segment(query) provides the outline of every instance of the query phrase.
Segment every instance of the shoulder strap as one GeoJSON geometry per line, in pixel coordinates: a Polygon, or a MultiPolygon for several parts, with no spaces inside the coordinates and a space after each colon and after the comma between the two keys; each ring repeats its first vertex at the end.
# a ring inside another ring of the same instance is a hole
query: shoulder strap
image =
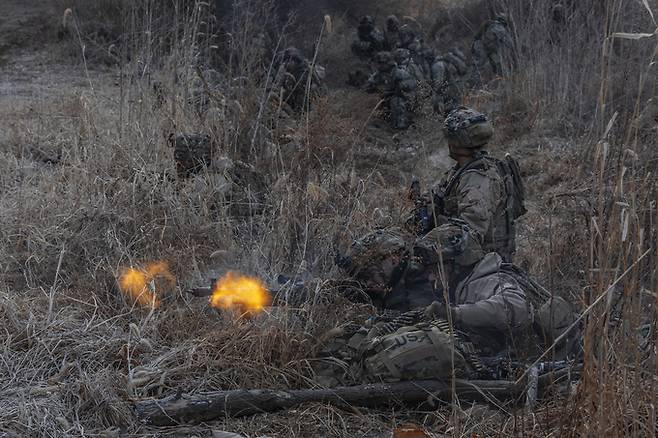
{"type": "Polygon", "coordinates": [[[478,154],[475,158],[465,165],[459,169],[453,175],[448,181],[443,191],[443,195],[448,195],[456,187],[459,182],[461,178],[467,171],[472,170],[483,170],[486,166],[486,162],[493,159],[485,152],[481,152],[483,153],[478,154]]]}
{"type": "Polygon", "coordinates": [[[524,202],[525,198],[525,190],[519,165],[516,159],[508,153],[503,160],[495,160],[499,173],[503,179],[508,200],[507,205],[509,212],[513,217],[510,219],[515,220],[526,213],[524,202]]]}

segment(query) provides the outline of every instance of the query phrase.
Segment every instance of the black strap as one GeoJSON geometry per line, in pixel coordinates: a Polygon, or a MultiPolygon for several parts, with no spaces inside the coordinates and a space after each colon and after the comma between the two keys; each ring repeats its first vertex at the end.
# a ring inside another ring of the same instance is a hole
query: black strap
{"type": "Polygon", "coordinates": [[[484,165],[486,160],[495,160],[486,153],[487,152],[482,151],[475,156],[475,158],[462,167],[457,170],[457,171],[450,179],[443,190],[443,196],[447,196],[455,187],[459,182],[464,173],[470,170],[474,170],[475,169],[480,170],[484,169],[484,165]]]}

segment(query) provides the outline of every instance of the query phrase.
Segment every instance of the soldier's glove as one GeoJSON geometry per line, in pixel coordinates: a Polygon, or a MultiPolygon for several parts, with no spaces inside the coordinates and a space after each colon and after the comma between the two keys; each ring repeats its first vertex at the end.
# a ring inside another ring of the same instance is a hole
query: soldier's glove
{"type": "Polygon", "coordinates": [[[435,319],[448,320],[448,309],[445,304],[445,303],[437,301],[433,301],[429,306],[427,306],[424,313],[426,318],[430,320],[435,319]]]}
{"type": "Polygon", "coordinates": [[[430,242],[421,238],[416,240],[413,247],[413,252],[414,256],[419,257],[423,265],[429,266],[430,265],[436,265],[439,261],[439,255],[436,247],[430,242]]]}

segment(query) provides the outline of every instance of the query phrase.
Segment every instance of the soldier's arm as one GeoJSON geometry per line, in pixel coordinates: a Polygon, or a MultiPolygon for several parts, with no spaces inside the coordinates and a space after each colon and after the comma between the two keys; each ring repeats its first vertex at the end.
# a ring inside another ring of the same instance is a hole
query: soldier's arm
{"type": "Polygon", "coordinates": [[[371,74],[366,83],[366,87],[365,88],[366,92],[370,93],[374,93],[378,91],[379,79],[379,73],[375,72],[371,74]]]}
{"type": "Polygon", "coordinates": [[[445,66],[443,62],[435,62],[431,67],[431,74],[432,86],[434,90],[439,90],[442,85],[445,81],[446,77],[445,66]]]}
{"type": "Polygon", "coordinates": [[[461,178],[457,188],[458,192],[458,218],[464,220],[476,234],[481,244],[489,230],[495,214],[497,205],[501,198],[501,188],[498,183],[486,174],[478,170],[472,170],[465,173],[461,178]]]}
{"type": "Polygon", "coordinates": [[[532,319],[527,301],[524,293],[517,284],[503,280],[498,286],[500,290],[488,299],[472,303],[459,305],[453,308],[453,316],[458,327],[468,330],[494,330],[505,332],[531,324],[532,319]]]}

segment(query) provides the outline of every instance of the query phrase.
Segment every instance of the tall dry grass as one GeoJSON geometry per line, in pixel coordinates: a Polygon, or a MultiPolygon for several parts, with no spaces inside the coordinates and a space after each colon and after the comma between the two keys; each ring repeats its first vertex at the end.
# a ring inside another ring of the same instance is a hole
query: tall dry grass
{"type": "MultiPolygon", "coordinates": [[[[218,18],[205,2],[143,2],[123,3],[112,24],[119,30],[112,52],[118,86],[96,80],[94,71],[87,73],[91,88],[39,102],[38,112],[19,107],[9,149],[3,151],[0,211],[4,287],[0,297],[0,326],[6,334],[1,346],[0,432],[13,436],[149,435],[130,410],[130,399],[189,391],[251,387],[311,387],[309,361],[323,332],[338,323],[361,317],[370,309],[332,301],[320,284],[309,302],[294,309],[276,309],[249,322],[233,320],[184,295],[184,289],[236,268],[272,283],[279,272],[334,276],[333,252],[375,225],[399,223],[404,216],[405,178],[397,163],[364,155],[368,117],[376,101],[347,90],[333,90],[299,117],[289,116],[277,104],[268,79],[276,64],[275,53],[296,41],[286,14],[277,16],[274,2],[250,0],[233,3],[231,15],[218,18]],[[116,277],[122,267],[166,259],[178,281],[156,312],[136,307],[117,290],[116,277]],[[218,154],[231,159],[188,180],[178,180],[167,135],[182,132],[208,133],[214,138],[218,154]],[[207,111],[200,114],[190,101],[199,88],[198,71],[210,78],[211,67],[223,73],[211,90],[207,111]],[[153,84],[161,84],[166,102],[159,106],[153,84]]],[[[583,310],[602,297],[585,318],[585,369],[583,378],[570,394],[546,401],[533,412],[462,406],[457,417],[441,409],[430,412],[363,411],[352,414],[321,406],[302,407],[292,422],[287,414],[227,421],[212,426],[252,434],[355,436],[386,432],[409,420],[437,433],[510,436],[587,435],[654,435],[655,373],[655,182],[644,158],[652,152],[631,122],[655,87],[651,80],[649,39],[619,42],[611,33],[644,31],[651,22],[644,7],[621,1],[574,3],[571,18],[556,32],[545,2],[508,1],[503,4],[514,20],[520,61],[518,71],[493,93],[509,109],[515,101],[536,111],[530,133],[576,137],[563,163],[545,172],[572,172],[559,188],[576,193],[579,209],[566,211],[564,197],[552,192],[551,204],[538,200],[533,208],[555,222],[548,228],[545,216],[532,225],[547,232],[548,250],[533,267],[546,282],[569,290],[583,310]],[[567,234],[560,227],[572,222],[576,211],[586,216],[567,234]]],[[[312,38],[303,45],[307,56],[337,61],[352,36],[346,23],[331,35],[320,31],[320,21],[312,38]]],[[[82,30],[75,47],[86,40],[85,24],[98,12],[73,3],[82,30]]],[[[458,12],[476,29],[481,10],[458,12]]],[[[96,3],[102,15],[119,4],[96,3]]],[[[381,12],[399,12],[400,2],[390,8],[381,3],[381,12]]],[[[185,429],[188,434],[210,432],[207,427],[185,429]]]]}
{"type": "MultiPolygon", "coordinates": [[[[655,94],[655,64],[657,49],[655,37],[637,38],[626,34],[651,33],[656,29],[655,5],[612,0],[604,2],[564,3],[562,20],[556,22],[551,13],[553,5],[546,2],[501,1],[501,9],[511,14],[516,35],[519,68],[509,85],[539,106],[538,120],[554,135],[556,123],[567,134],[580,137],[582,144],[573,154],[584,159],[577,171],[581,182],[574,181],[567,197],[580,198],[580,210],[586,217],[584,223],[573,218],[563,225],[580,230],[581,236],[567,242],[556,242],[572,249],[545,267],[551,277],[570,265],[582,272],[580,307],[587,310],[584,320],[584,375],[562,407],[563,419],[556,430],[561,435],[655,436],[656,358],[655,332],[656,230],[655,226],[656,184],[652,163],[656,137],[634,123],[649,98],[655,94]]],[[[558,218],[569,209],[564,197],[550,198],[547,213],[558,218]]]]}
{"type": "MultiPolygon", "coordinates": [[[[115,45],[116,81],[97,82],[94,70],[85,71],[90,88],[38,101],[36,115],[28,108],[14,108],[14,126],[3,161],[2,227],[3,291],[0,301],[0,323],[5,334],[2,344],[2,400],[0,432],[20,436],[61,436],[144,432],[130,410],[130,398],[164,394],[177,387],[187,391],[216,388],[310,386],[311,372],[306,360],[314,355],[318,336],[334,325],[366,310],[325,304],[321,287],[310,303],[288,311],[276,311],[246,324],[218,314],[183,294],[186,287],[202,284],[232,268],[261,277],[273,286],[277,273],[329,272],[336,246],[388,214],[385,203],[365,196],[373,187],[385,192],[385,181],[372,170],[358,176],[348,161],[364,122],[329,101],[318,101],[313,112],[297,120],[275,107],[267,72],[275,62],[268,51],[261,51],[257,36],[268,24],[274,3],[242,2],[227,25],[232,38],[222,40],[206,32],[215,15],[204,3],[181,2],[164,11],[159,1],[124,4],[116,25],[123,29],[115,45]],[[167,260],[178,281],[176,289],[164,291],[162,308],[154,312],[136,307],[117,289],[116,280],[121,268],[154,260],[167,260]],[[167,135],[180,132],[210,133],[216,141],[218,154],[231,158],[226,168],[213,168],[189,180],[178,180],[167,135]],[[212,88],[208,112],[200,115],[190,100],[198,88],[198,70],[206,74],[213,65],[225,75],[212,88]],[[159,106],[152,85],[158,81],[164,90],[166,104],[159,106]]],[[[87,40],[82,26],[81,35],[71,43],[79,49],[87,40]]],[[[279,50],[284,47],[276,33],[272,42],[279,50]]],[[[81,24],[85,14],[76,12],[81,24]]]]}

